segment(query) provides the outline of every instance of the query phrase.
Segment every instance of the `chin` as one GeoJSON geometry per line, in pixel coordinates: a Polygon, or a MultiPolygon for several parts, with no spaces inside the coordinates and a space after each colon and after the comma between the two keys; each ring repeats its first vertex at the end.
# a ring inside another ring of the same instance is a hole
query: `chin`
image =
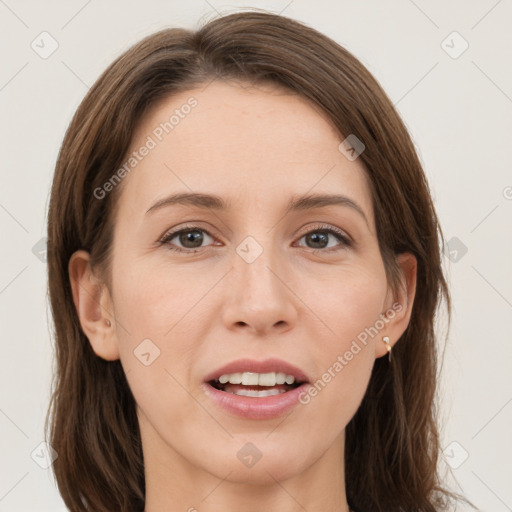
{"type": "Polygon", "coordinates": [[[253,485],[264,485],[273,484],[277,481],[283,481],[294,477],[307,469],[309,465],[314,463],[315,458],[311,457],[310,463],[305,457],[305,453],[301,453],[301,447],[291,446],[287,449],[274,450],[269,447],[269,442],[265,448],[263,441],[259,443],[260,450],[250,441],[243,443],[237,440],[235,452],[230,450],[223,453],[211,454],[208,465],[205,469],[216,476],[234,483],[245,483],[253,485]]]}

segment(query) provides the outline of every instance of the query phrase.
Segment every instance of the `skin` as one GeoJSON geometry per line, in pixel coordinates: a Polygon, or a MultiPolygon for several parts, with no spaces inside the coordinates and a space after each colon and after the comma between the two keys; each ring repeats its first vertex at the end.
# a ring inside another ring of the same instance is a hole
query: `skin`
{"type": "Polygon", "coordinates": [[[387,281],[376,235],[371,194],[361,159],[350,161],[337,149],[342,139],[326,117],[301,97],[275,86],[251,86],[217,81],[208,86],[183,92],[163,101],[148,113],[133,136],[131,151],[140,147],[155,128],[193,95],[199,103],[124,179],[115,224],[110,290],[89,265],[89,254],[78,250],[70,260],[69,271],[81,324],[96,354],[109,361],[120,358],[137,405],[145,461],[146,481],[146,511],[262,511],[347,511],[343,461],[346,427],[362,401],[376,358],[388,354],[381,336],[388,336],[393,344],[403,334],[409,321],[416,285],[416,259],[407,253],[397,258],[404,287],[394,296],[387,281]],[[392,308],[394,302],[403,306],[336,376],[306,405],[298,404],[288,416],[264,420],[247,420],[221,410],[203,393],[202,382],[207,373],[237,359],[277,357],[293,363],[316,381],[349,347],[358,334],[392,308]],[[285,213],[290,196],[307,193],[338,193],[349,197],[361,207],[367,220],[351,207],[335,205],[318,209],[285,213]],[[145,213],[156,202],[173,192],[214,193],[233,203],[225,212],[177,204],[145,213]],[[188,225],[206,230],[197,253],[192,242],[175,237],[165,245],[157,242],[165,233],[188,225]],[[149,337],[161,353],[148,367],[133,354],[138,345],[149,337]],[[242,259],[235,249],[249,235],[264,249],[251,264],[242,259]],[[261,459],[250,468],[241,463],[236,453],[249,441],[261,451],[261,459]],[[353,242],[349,247],[330,233],[323,246],[306,234],[322,234],[325,227],[339,228],[353,242]],[[187,252],[170,251],[171,243],[187,252]]]}

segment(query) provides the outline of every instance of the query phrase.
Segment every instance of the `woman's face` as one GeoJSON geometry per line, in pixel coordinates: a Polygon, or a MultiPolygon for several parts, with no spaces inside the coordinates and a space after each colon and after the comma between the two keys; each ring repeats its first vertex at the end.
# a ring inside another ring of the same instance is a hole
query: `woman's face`
{"type": "Polygon", "coordinates": [[[137,151],[135,167],[124,177],[115,224],[111,278],[112,334],[96,352],[120,358],[137,405],[147,471],[175,468],[177,463],[191,476],[201,471],[233,481],[272,482],[308,471],[318,460],[339,465],[344,443],[344,430],[360,404],[368,384],[375,358],[387,353],[381,337],[388,335],[393,343],[406,327],[405,304],[390,293],[377,240],[371,196],[361,160],[339,149],[342,139],[324,116],[301,97],[276,87],[251,87],[215,82],[208,86],[177,94],[152,109],[137,129],[130,152],[137,151]],[[283,384],[273,386],[276,371],[308,381],[297,390],[283,384]],[[260,388],[237,383],[237,373],[247,373],[244,382],[255,383],[262,373],[260,388]],[[298,198],[337,195],[339,200],[302,200],[298,198]],[[190,199],[176,202],[167,199],[177,194],[190,194],[190,199]],[[223,386],[212,381],[224,374],[231,380],[223,386]],[[241,396],[241,393],[261,395],[260,390],[270,390],[270,396],[241,396]]]}

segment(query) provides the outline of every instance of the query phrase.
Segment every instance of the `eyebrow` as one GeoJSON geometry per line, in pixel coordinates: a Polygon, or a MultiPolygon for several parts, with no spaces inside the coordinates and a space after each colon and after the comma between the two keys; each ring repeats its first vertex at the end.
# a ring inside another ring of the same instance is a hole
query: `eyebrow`
{"type": "MultiPolygon", "coordinates": [[[[362,216],[368,226],[368,220],[362,208],[354,201],[347,196],[336,194],[307,194],[299,196],[293,196],[287,205],[286,213],[293,211],[301,211],[322,208],[335,205],[348,207],[355,211],[362,216]]],[[[147,210],[146,214],[162,208],[174,205],[188,205],[204,209],[210,209],[218,211],[230,209],[232,203],[216,195],[201,193],[177,193],[168,196],[158,201],[147,210]]]]}

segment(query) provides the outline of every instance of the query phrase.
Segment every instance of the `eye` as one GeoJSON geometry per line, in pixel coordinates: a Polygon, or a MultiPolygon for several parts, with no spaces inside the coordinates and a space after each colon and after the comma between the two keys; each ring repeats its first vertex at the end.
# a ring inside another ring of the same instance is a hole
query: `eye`
{"type": "Polygon", "coordinates": [[[168,245],[168,249],[179,252],[197,252],[205,247],[200,246],[205,239],[204,234],[213,240],[213,237],[205,230],[196,226],[188,226],[178,230],[167,233],[160,239],[159,243],[168,245]],[[178,243],[182,244],[182,247],[176,246],[176,244],[171,241],[175,239],[178,243]]]}
{"type": "Polygon", "coordinates": [[[312,244],[313,253],[322,252],[328,252],[340,250],[346,247],[350,247],[352,244],[348,236],[340,230],[331,226],[318,226],[301,237],[301,239],[305,238],[307,243],[312,244]],[[329,237],[331,234],[331,239],[337,239],[340,244],[329,245],[329,237]]]}
{"type": "MultiPolygon", "coordinates": [[[[166,233],[158,242],[162,245],[167,245],[170,250],[185,253],[193,253],[198,252],[207,247],[202,245],[206,240],[205,235],[214,241],[212,235],[204,229],[197,226],[187,226],[180,229],[166,233]],[[181,248],[178,244],[177,243],[181,244],[181,248]]],[[[330,226],[321,225],[303,235],[299,240],[305,238],[308,244],[312,244],[313,253],[337,251],[343,249],[352,245],[350,238],[342,231],[330,226]],[[339,243],[329,246],[329,237],[337,239],[339,243]]]]}

